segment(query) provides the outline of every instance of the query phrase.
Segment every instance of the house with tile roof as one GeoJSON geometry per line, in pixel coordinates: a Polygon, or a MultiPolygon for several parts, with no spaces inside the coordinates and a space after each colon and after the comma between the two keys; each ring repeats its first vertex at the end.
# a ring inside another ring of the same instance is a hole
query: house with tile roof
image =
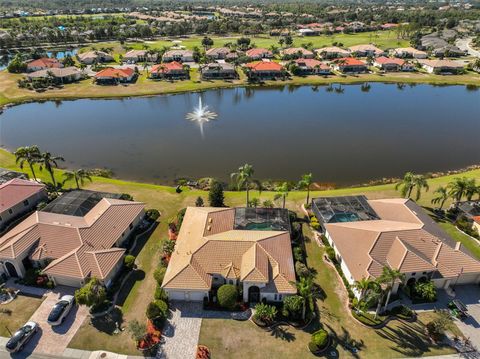
{"type": "Polygon", "coordinates": [[[65,66],[58,60],[59,59],[44,57],[46,58],[42,58],[34,60],[33,60],[27,63],[27,70],[28,72],[32,72],[42,70],[57,68],[61,68],[65,66]]]}
{"type": "Polygon", "coordinates": [[[74,211],[70,212],[75,214],[62,214],[55,209],[48,211],[36,211],[6,233],[0,239],[0,272],[11,277],[23,277],[29,267],[40,268],[55,284],[76,287],[81,287],[90,277],[98,277],[107,287],[111,283],[117,272],[121,267],[126,250],[121,247],[142,221],[144,214],[144,203],[128,201],[104,197],[97,201],[89,201],[93,207],[88,207],[89,211],[80,215],[74,211]]]}
{"type": "Polygon", "coordinates": [[[343,73],[364,73],[368,71],[368,68],[366,63],[358,59],[351,57],[347,57],[345,58],[341,58],[337,59],[332,62],[333,64],[334,69],[343,73]]]}
{"type": "Polygon", "coordinates": [[[270,50],[263,48],[253,48],[246,51],[245,55],[252,60],[257,60],[273,58],[273,54],[270,50]]]}
{"type": "Polygon", "coordinates": [[[444,60],[437,60],[421,59],[417,61],[421,66],[424,69],[429,73],[439,74],[443,75],[454,74],[458,74],[464,70],[464,66],[462,63],[455,61],[443,59],[444,60]]]}
{"type": "Polygon", "coordinates": [[[376,58],[374,62],[374,66],[375,66],[382,70],[387,72],[392,71],[412,71],[414,70],[414,66],[410,63],[405,61],[405,60],[398,58],[391,58],[383,56],[379,56],[381,57],[376,58]]]}
{"type": "Polygon", "coordinates": [[[285,78],[287,74],[284,68],[281,64],[271,61],[257,61],[255,62],[251,62],[244,65],[245,72],[250,79],[255,80],[264,80],[281,78],[285,78]]]}
{"type": "Polygon", "coordinates": [[[394,49],[392,53],[395,57],[402,58],[411,58],[422,59],[426,59],[428,56],[427,52],[416,49],[412,47],[408,47],[406,48],[398,48],[394,49]]]}
{"type": "Polygon", "coordinates": [[[127,68],[106,68],[98,72],[94,75],[95,81],[96,79],[97,84],[111,84],[126,83],[131,82],[136,78],[136,74],[134,69],[126,67],[127,68]]]}
{"type": "Polygon", "coordinates": [[[370,56],[375,57],[385,55],[385,51],[371,44],[363,44],[361,45],[355,45],[348,48],[351,54],[358,57],[365,57],[370,56]]]}
{"type": "Polygon", "coordinates": [[[296,294],[296,287],[291,283],[296,281],[291,245],[290,234],[279,218],[273,216],[268,220],[259,220],[258,211],[266,211],[266,217],[278,209],[263,209],[188,207],[183,220],[172,256],[167,269],[162,285],[171,300],[201,301],[206,297],[211,300],[217,288],[226,283],[237,285],[243,289],[243,298],[245,302],[272,301],[282,301],[285,296],[296,294]],[[254,211],[254,218],[247,220],[250,211],[254,211]]]}
{"type": "Polygon", "coordinates": [[[162,57],[162,61],[165,62],[170,62],[174,61],[179,62],[194,62],[193,51],[187,50],[169,50],[164,53],[162,57]]]}
{"type": "Polygon", "coordinates": [[[0,232],[2,231],[15,220],[32,211],[37,205],[39,203],[47,200],[47,193],[43,184],[19,178],[14,178],[4,183],[0,184],[0,232]]]}
{"type": "Polygon", "coordinates": [[[94,50],[86,52],[77,54],[77,58],[81,63],[86,64],[90,64],[108,62],[114,61],[114,60],[113,56],[107,53],[102,51],[101,51],[94,50]]]}
{"type": "Polygon", "coordinates": [[[219,63],[215,62],[206,64],[200,66],[200,70],[201,78],[206,80],[219,79],[235,79],[239,77],[236,71],[235,66],[229,63],[219,63]]]}
{"type": "Polygon", "coordinates": [[[146,62],[153,62],[157,61],[158,55],[159,54],[153,53],[148,52],[150,51],[144,50],[130,50],[123,55],[122,61],[125,62],[131,63],[146,62]]]}
{"type": "Polygon", "coordinates": [[[189,79],[189,70],[188,66],[176,61],[175,61],[165,63],[153,65],[150,71],[150,78],[157,79],[189,79]]]}
{"type": "Polygon", "coordinates": [[[339,47],[334,46],[330,47],[326,47],[320,48],[314,50],[321,58],[325,59],[329,59],[347,57],[350,55],[350,51],[341,48],[339,47]]]}
{"type": "MultiPolygon", "coordinates": [[[[385,266],[396,269],[405,274],[406,284],[411,285],[417,281],[432,280],[437,288],[448,288],[452,285],[480,283],[480,262],[471,255],[460,243],[453,240],[412,200],[399,198],[391,199],[368,200],[363,196],[348,196],[346,197],[327,197],[313,199],[312,204],[313,211],[319,220],[329,244],[334,248],[336,255],[347,280],[351,284],[364,278],[378,278],[385,266]]],[[[400,282],[393,287],[393,293],[397,292],[400,282]]],[[[356,292],[357,297],[361,293],[356,292]]]]}
{"type": "Polygon", "coordinates": [[[226,47],[222,47],[218,48],[211,48],[206,51],[206,57],[211,60],[218,60],[220,59],[225,60],[233,60],[237,58],[238,58],[238,54],[236,51],[232,51],[230,48],[226,47]]]}
{"type": "Polygon", "coordinates": [[[330,66],[318,60],[314,59],[304,59],[296,59],[294,62],[297,68],[295,74],[306,75],[327,75],[331,74],[331,70],[330,66]]]}
{"type": "Polygon", "coordinates": [[[281,51],[282,58],[287,60],[299,58],[312,59],[315,57],[315,54],[311,51],[302,47],[294,47],[290,48],[286,48],[281,51]]]}

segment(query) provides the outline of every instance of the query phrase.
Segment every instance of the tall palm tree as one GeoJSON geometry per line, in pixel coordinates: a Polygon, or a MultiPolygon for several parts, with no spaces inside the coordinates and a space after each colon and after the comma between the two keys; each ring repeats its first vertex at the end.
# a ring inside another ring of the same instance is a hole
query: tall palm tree
{"type": "Polygon", "coordinates": [[[307,191],[306,203],[308,206],[309,202],[310,192],[310,188],[313,183],[313,177],[312,173],[310,173],[302,175],[301,179],[298,184],[298,187],[301,189],[306,189],[307,191]]]}
{"type": "Polygon", "coordinates": [[[254,171],[253,166],[249,165],[250,164],[246,164],[238,168],[237,172],[231,173],[231,178],[236,181],[237,189],[240,190],[245,187],[246,191],[246,204],[248,207],[249,201],[249,192],[251,184],[255,184],[260,191],[261,189],[261,185],[259,181],[253,178],[254,171]]]}
{"type": "Polygon", "coordinates": [[[39,160],[40,166],[40,170],[46,169],[50,174],[54,187],[56,187],[56,182],[54,174],[54,168],[58,168],[58,162],[60,161],[64,161],[64,158],[59,156],[54,156],[49,152],[43,152],[39,160]]]}
{"type": "Polygon", "coordinates": [[[301,277],[299,281],[295,282],[291,283],[294,284],[297,288],[298,294],[303,298],[304,298],[302,310],[302,319],[305,320],[306,312],[306,308],[307,302],[311,303],[314,297],[313,289],[314,285],[313,278],[312,276],[308,276],[306,277],[301,277]]]}
{"type": "Polygon", "coordinates": [[[92,179],[89,170],[79,169],[77,170],[71,171],[67,171],[63,173],[64,180],[63,183],[70,180],[74,180],[76,184],[77,189],[80,189],[80,185],[83,186],[86,180],[92,182],[92,179]]]}
{"type": "Polygon", "coordinates": [[[278,193],[276,196],[278,198],[282,198],[283,203],[282,208],[285,208],[286,202],[286,198],[288,195],[289,191],[289,187],[287,182],[284,182],[276,189],[278,193]]]}
{"type": "Polygon", "coordinates": [[[406,198],[410,198],[413,191],[416,187],[416,194],[415,199],[418,200],[420,199],[422,189],[429,190],[429,186],[425,176],[421,175],[414,174],[413,172],[406,172],[403,178],[400,182],[396,184],[395,188],[396,190],[400,189],[402,196],[406,198]]]}
{"type": "Polygon", "coordinates": [[[449,195],[453,198],[456,204],[461,201],[462,197],[467,194],[467,192],[469,185],[469,181],[467,177],[456,177],[452,182],[448,183],[447,187],[449,191],[449,195]]]}
{"type": "Polygon", "coordinates": [[[20,167],[22,170],[26,162],[29,166],[35,181],[37,180],[33,165],[36,163],[38,163],[41,155],[39,148],[35,145],[31,146],[21,147],[14,152],[16,158],[16,162],[20,167]]]}
{"type": "Polygon", "coordinates": [[[387,284],[387,288],[388,292],[387,297],[385,304],[384,311],[387,308],[393,288],[396,281],[399,280],[402,282],[405,280],[405,275],[398,270],[397,269],[393,269],[387,266],[384,266],[380,278],[379,277],[380,282],[387,284]]]}
{"type": "Polygon", "coordinates": [[[468,201],[471,201],[473,196],[478,192],[478,185],[477,187],[475,178],[472,178],[468,179],[466,184],[467,184],[466,192],[465,194],[468,201]]]}
{"type": "Polygon", "coordinates": [[[373,289],[375,281],[369,278],[363,278],[359,281],[356,281],[353,285],[355,289],[357,289],[360,293],[359,301],[360,300],[362,300],[370,289],[373,289]]]}
{"type": "Polygon", "coordinates": [[[439,208],[441,211],[443,207],[445,203],[445,202],[449,197],[448,191],[447,187],[443,186],[439,186],[434,192],[436,195],[431,201],[432,204],[440,204],[439,208]]]}

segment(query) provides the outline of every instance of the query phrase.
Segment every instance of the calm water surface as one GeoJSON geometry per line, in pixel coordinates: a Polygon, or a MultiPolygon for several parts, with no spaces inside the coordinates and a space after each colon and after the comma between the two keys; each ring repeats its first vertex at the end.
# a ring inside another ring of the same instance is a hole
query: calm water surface
{"type": "Polygon", "coordinates": [[[423,172],[454,169],[480,162],[480,91],[467,90],[464,86],[435,87],[427,85],[407,86],[400,90],[396,85],[372,84],[369,92],[362,91],[359,85],[343,86],[343,93],[326,91],[326,87],[305,87],[249,90],[241,88],[210,91],[199,93],[118,100],[84,100],[25,104],[6,110],[0,117],[0,144],[10,150],[26,145],[37,144],[43,150],[64,156],[68,161],[65,166],[76,168],[106,167],[112,169],[117,177],[165,184],[181,176],[196,178],[210,176],[228,179],[231,172],[246,162],[254,165],[257,178],[296,180],[303,173],[313,171],[316,180],[344,185],[358,183],[382,177],[399,176],[408,170],[423,172]],[[197,105],[199,96],[218,116],[215,120],[205,123],[203,137],[199,125],[184,118],[197,105]]]}

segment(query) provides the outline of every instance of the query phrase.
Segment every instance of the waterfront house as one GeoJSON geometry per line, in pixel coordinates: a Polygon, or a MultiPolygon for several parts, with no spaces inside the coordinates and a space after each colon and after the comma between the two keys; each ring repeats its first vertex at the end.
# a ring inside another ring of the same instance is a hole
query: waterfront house
{"type": "Polygon", "coordinates": [[[91,277],[95,276],[108,286],[122,265],[126,250],[120,247],[128,242],[130,236],[141,222],[144,215],[144,203],[120,200],[109,194],[87,191],[72,191],[62,195],[42,210],[35,212],[11,229],[0,238],[0,272],[10,277],[24,277],[28,268],[38,268],[57,285],[80,287],[91,277]]]}
{"type": "Polygon", "coordinates": [[[238,56],[237,52],[233,51],[227,47],[222,47],[218,48],[211,48],[206,51],[206,57],[210,60],[233,60],[237,58],[238,58],[238,56]]]}
{"type": "Polygon", "coordinates": [[[178,237],[162,285],[170,300],[199,301],[206,299],[213,301],[216,295],[216,291],[222,284],[232,284],[242,289],[244,302],[257,303],[263,300],[271,302],[281,302],[285,297],[296,293],[294,265],[289,230],[288,211],[280,209],[187,207],[178,237]]]}
{"type": "Polygon", "coordinates": [[[350,56],[350,51],[341,48],[339,47],[333,46],[331,47],[325,47],[317,49],[314,51],[323,59],[330,59],[346,57],[350,56]]]}
{"type": "Polygon", "coordinates": [[[345,57],[347,58],[341,58],[333,61],[333,65],[334,69],[343,73],[364,73],[368,71],[368,68],[366,63],[358,59],[350,57],[345,57]]]}
{"type": "Polygon", "coordinates": [[[282,58],[288,60],[298,58],[313,59],[315,56],[313,52],[304,48],[300,47],[296,47],[294,48],[287,48],[281,51],[282,58]]]}
{"type": "Polygon", "coordinates": [[[97,84],[110,84],[127,83],[131,82],[135,79],[137,74],[135,73],[134,69],[130,68],[107,68],[98,72],[94,75],[95,81],[96,79],[97,84]]]}
{"type": "Polygon", "coordinates": [[[33,210],[37,205],[39,203],[47,200],[47,193],[43,184],[19,178],[13,178],[0,185],[0,232],[3,230],[14,221],[20,218],[27,213],[33,210]]]}
{"type": "Polygon", "coordinates": [[[44,79],[49,77],[53,78],[54,82],[58,84],[71,83],[80,80],[82,77],[82,71],[72,65],[71,67],[46,69],[37,71],[27,74],[27,78],[32,81],[40,79],[44,79]]]}
{"type": "Polygon", "coordinates": [[[318,60],[314,59],[296,59],[294,62],[297,68],[295,74],[304,75],[327,75],[331,74],[331,68],[326,64],[318,60]]]}
{"type": "Polygon", "coordinates": [[[257,61],[255,62],[251,62],[244,65],[246,70],[247,75],[249,79],[256,80],[263,80],[285,78],[287,74],[283,66],[278,63],[271,61],[257,61]]]}
{"type": "Polygon", "coordinates": [[[211,63],[200,66],[200,72],[202,79],[235,79],[239,77],[233,65],[228,63],[211,63]]]}
{"type": "Polygon", "coordinates": [[[412,47],[409,47],[405,48],[397,48],[392,51],[393,56],[400,58],[408,58],[425,59],[428,57],[427,53],[424,51],[418,50],[412,47]]]}
{"type": "Polygon", "coordinates": [[[178,80],[189,79],[189,71],[187,66],[180,63],[180,62],[175,61],[165,63],[153,65],[150,71],[150,77],[154,79],[163,79],[178,80]]]}
{"type": "Polygon", "coordinates": [[[413,71],[415,67],[411,64],[402,59],[398,58],[390,58],[383,56],[376,58],[373,65],[384,71],[413,71]]]}
{"type": "Polygon", "coordinates": [[[34,60],[33,60],[27,63],[27,71],[29,72],[33,72],[41,70],[57,68],[61,68],[65,66],[61,62],[55,58],[51,58],[45,57],[46,58],[42,58],[34,60]]]}
{"type": "MultiPolygon", "coordinates": [[[[405,275],[405,284],[410,286],[416,283],[431,280],[437,288],[448,289],[451,285],[474,284],[480,283],[480,263],[460,243],[453,240],[425,213],[423,209],[410,199],[390,199],[368,200],[363,196],[349,196],[345,197],[330,197],[316,198],[312,200],[312,209],[319,221],[325,236],[335,252],[335,256],[347,280],[351,285],[365,278],[377,279],[385,266],[399,271],[405,275]]],[[[393,288],[393,294],[397,292],[400,283],[396,282],[393,288]]],[[[359,298],[360,292],[353,288],[355,296],[359,298]]]]}
{"type": "Polygon", "coordinates": [[[369,57],[367,56],[376,57],[384,55],[385,55],[385,51],[371,44],[364,44],[360,45],[357,45],[349,47],[349,48],[351,55],[359,57],[369,57]]]}
{"type": "Polygon", "coordinates": [[[174,61],[179,62],[194,62],[193,52],[189,50],[168,50],[170,51],[166,51],[162,57],[162,61],[165,62],[170,62],[174,61]]]}
{"type": "Polygon", "coordinates": [[[89,64],[100,63],[109,62],[114,61],[114,57],[109,54],[103,51],[99,51],[93,50],[94,51],[90,51],[83,53],[81,53],[77,54],[77,58],[81,63],[89,65],[89,64]]]}
{"type": "Polygon", "coordinates": [[[419,64],[429,73],[440,74],[444,75],[447,74],[458,74],[464,70],[464,65],[458,62],[449,60],[434,60],[422,59],[418,60],[419,64]]]}
{"type": "Polygon", "coordinates": [[[131,63],[146,62],[153,62],[157,61],[158,56],[156,53],[152,54],[150,53],[146,50],[131,50],[129,51],[123,55],[123,57],[122,61],[125,62],[131,63]]]}
{"type": "Polygon", "coordinates": [[[273,58],[273,54],[270,50],[262,48],[253,48],[246,51],[246,56],[252,60],[257,60],[264,59],[273,58]]]}

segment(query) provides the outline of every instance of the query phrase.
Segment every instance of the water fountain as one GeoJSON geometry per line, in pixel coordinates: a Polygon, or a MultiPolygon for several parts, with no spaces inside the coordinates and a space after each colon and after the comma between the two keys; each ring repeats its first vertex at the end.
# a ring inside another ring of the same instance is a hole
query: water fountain
{"type": "Polygon", "coordinates": [[[190,120],[191,121],[199,123],[202,136],[203,138],[203,125],[204,123],[214,119],[217,117],[217,113],[214,112],[209,110],[207,105],[203,106],[201,97],[200,95],[198,105],[194,109],[194,110],[186,115],[186,119],[190,120]]]}

